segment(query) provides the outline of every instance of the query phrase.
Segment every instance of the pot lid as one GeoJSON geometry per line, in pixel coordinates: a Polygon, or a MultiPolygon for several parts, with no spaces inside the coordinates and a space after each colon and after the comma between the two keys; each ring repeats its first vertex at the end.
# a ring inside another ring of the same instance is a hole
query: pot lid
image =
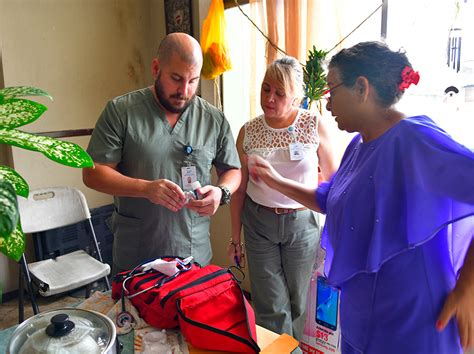
{"type": "Polygon", "coordinates": [[[49,354],[58,353],[86,353],[97,354],[105,352],[115,338],[115,328],[111,320],[107,317],[99,313],[81,309],[65,308],[48,312],[38,314],[28,319],[20,325],[13,333],[9,343],[8,348],[10,354],[24,354],[45,353],[49,354]]]}

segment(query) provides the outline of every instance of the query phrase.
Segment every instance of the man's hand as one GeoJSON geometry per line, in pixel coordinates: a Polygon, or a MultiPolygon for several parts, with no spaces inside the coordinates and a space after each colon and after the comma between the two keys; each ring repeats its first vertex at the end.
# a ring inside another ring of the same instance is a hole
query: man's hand
{"type": "Polygon", "coordinates": [[[221,189],[215,186],[207,185],[196,190],[201,199],[197,200],[190,200],[186,207],[196,212],[201,216],[210,216],[214,215],[218,208],[220,204],[222,193],[221,189]]]}
{"type": "Polygon", "coordinates": [[[152,203],[161,205],[174,212],[178,211],[184,206],[186,198],[184,193],[180,187],[173,182],[166,179],[157,179],[159,180],[150,181],[146,188],[146,196],[152,203]]]}

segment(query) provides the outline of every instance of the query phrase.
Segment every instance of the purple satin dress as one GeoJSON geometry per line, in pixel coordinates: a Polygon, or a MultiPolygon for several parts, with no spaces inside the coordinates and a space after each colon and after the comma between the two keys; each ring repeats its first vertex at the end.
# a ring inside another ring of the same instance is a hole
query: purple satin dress
{"type": "Polygon", "coordinates": [[[453,319],[442,333],[436,331],[435,324],[446,296],[455,285],[458,272],[474,234],[474,153],[454,140],[425,115],[405,119],[374,140],[364,144],[357,135],[348,146],[339,169],[331,181],[319,187],[316,196],[319,204],[327,214],[325,227],[322,237],[322,245],[326,250],[325,272],[330,282],[341,289],[341,306],[340,311],[343,354],[352,353],[431,353],[462,353],[456,324],[453,319]]]}

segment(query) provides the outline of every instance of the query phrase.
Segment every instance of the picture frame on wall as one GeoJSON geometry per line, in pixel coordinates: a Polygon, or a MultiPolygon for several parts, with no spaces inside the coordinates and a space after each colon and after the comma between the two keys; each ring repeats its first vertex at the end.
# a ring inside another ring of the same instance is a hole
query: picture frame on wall
{"type": "Polygon", "coordinates": [[[188,34],[192,36],[192,17],[191,0],[165,0],[164,4],[165,8],[165,12],[166,30],[167,34],[175,32],[183,32],[188,34]]]}

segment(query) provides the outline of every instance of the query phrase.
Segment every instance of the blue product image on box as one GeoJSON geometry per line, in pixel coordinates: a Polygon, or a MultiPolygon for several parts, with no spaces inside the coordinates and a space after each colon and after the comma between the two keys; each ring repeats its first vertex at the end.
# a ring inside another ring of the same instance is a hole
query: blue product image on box
{"type": "MultiPolygon", "coordinates": [[[[86,223],[89,221],[84,221],[75,224],[34,234],[33,237],[36,260],[42,260],[56,257],[76,250],[83,249],[92,254],[94,249],[91,243],[90,230],[86,223]]],[[[113,235],[106,222],[111,216],[115,206],[111,204],[96,208],[91,209],[91,219],[104,263],[105,262],[112,266],[112,257],[113,235]]]]}
{"type": "Polygon", "coordinates": [[[338,309],[339,295],[339,291],[335,288],[328,284],[326,278],[318,275],[317,282],[316,314],[315,318],[316,322],[321,325],[332,330],[336,330],[337,326],[338,309]]]}

